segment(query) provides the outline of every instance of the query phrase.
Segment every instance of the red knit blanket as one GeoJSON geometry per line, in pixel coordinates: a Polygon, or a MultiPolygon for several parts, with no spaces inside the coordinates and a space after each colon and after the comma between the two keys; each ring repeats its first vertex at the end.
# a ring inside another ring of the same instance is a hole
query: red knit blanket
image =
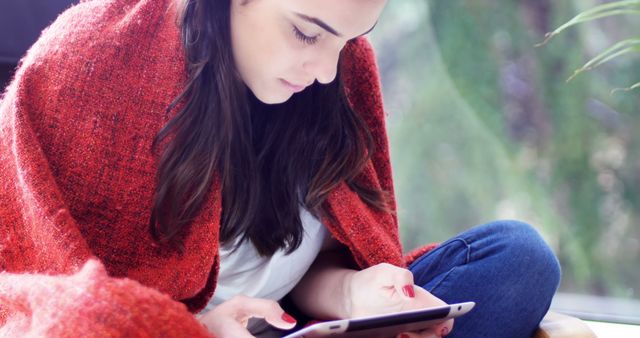
{"type": "MultiPolygon", "coordinates": [[[[192,314],[203,308],[214,292],[218,268],[218,230],[221,211],[219,183],[214,182],[210,199],[184,239],[185,253],[181,254],[155,245],[149,234],[148,225],[158,158],[150,151],[153,138],[170,119],[164,110],[181,90],[185,79],[183,53],[172,0],[97,0],[82,2],[66,11],[46,30],[24,58],[0,103],[0,336],[100,337],[111,336],[197,337],[208,335],[192,314]]],[[[363,268],[383,262],[404,266],[396,216],[373,210],[343,183],[330,194],[327,201],[328,212],[335,218],[322,220],[334,237],[349,248],[355,261],[363,268]]],[[[377,150],[359,178],[368,184],[393,192],[387,140],[378,76],[372,49],[365,39],[357,39],[346,46],[341,70],[350,102],[363,117],[375,139],[377,150]]]]}

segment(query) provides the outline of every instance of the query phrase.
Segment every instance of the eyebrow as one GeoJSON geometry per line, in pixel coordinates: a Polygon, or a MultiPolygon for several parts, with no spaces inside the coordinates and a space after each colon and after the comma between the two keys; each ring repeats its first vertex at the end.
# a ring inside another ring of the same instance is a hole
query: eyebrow
{"type": "MultiPolygon", "coordinates": [[[[300,13],[295,13],[296,15],[297,16],[306,21],[317,25],[325,30],[330,33],[338,37],[342,37],[343,35],[338,32],[333,28],[323,21],[317,18],[308,16],[300,13]]],[[[377,20],[376,23],[368,30],[360,35],[359,36],[365,35],[372,31],[375,27],[377,24],[377,20]]]]}

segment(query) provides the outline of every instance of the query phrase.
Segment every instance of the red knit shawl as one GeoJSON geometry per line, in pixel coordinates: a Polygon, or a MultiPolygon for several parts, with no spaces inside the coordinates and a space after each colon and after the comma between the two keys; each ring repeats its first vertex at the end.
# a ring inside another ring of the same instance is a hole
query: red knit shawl
{"type": "MultiPolygon", "coordinates": [[[[154,332],[163,336],[181,332],[196,336],[206,334],[189,313],[201,310],[213,294],[218,270],[218,239],[221,210],[220,180],[214,180],[209,200],[183,240],[185,251],[183,255],[153,244],[148,228],[158,156],[151,152],[151,143],[157,133],[172,117],[165,109],[180,92],[185,82],[185,64],[173,0],[85,0],[61,14],[27,53],[0,103],[0,278],[0,335],[34,333],[86,335],[114,332],[154,332]],[[113,313],[119,308],[120,318],[113,313]]],[[[346,184],[341,184],[327,196],[328,211],[337,221],[321,219],[336,239],[348,247],[358,265],[363,268],[383,262],[404,266],[396,216],[369,208],[346,184]]],[[[374,137],[376,150],[359,179],[367,185],[393,192],[392,180],[379,79],[372,48],[365,39],[359,38],[346,45],[341,71],[352,107],[363,117],[374,137]]]]}

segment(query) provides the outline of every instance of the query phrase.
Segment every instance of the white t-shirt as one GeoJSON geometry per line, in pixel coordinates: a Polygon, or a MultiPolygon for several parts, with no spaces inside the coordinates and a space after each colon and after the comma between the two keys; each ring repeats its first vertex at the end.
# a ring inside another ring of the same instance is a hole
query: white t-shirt
{"type": "Polygon", "coordinates": [[[277,250],[272,257],[261,257],[250,241],[244,241],[235,252],[231,252],[231,246],[221,247],[219,251],[220,257],[220,266],[215,293],[202,313],[206,312],[236,295],[243,295],[258,298],[270,299],[278,301],[288,294],[301,279],[314,261],[330,234],[324,225],[305,209],[300,207],[301,220],[304,231],[302,242],[298,249],[286,256],[284,250],[277,250]]]}

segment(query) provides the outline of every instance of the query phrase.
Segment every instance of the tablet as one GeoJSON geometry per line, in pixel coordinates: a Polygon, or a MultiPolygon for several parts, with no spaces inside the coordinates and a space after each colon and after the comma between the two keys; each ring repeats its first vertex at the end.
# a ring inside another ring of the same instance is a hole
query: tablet
{"type": "Polygon", "coordinates": [[[394,337],[398,334],[404,332],[419,331],[428,328],[452,318],[458,317],[467,313],[475,306],[475,302],[465,302],[445,306],[428,308],[375,316],[324,322],[315,324],[297,331],[282,338],[342,337],[347,338],[365,337],[370,338],[387,338],[394,337]]]}

